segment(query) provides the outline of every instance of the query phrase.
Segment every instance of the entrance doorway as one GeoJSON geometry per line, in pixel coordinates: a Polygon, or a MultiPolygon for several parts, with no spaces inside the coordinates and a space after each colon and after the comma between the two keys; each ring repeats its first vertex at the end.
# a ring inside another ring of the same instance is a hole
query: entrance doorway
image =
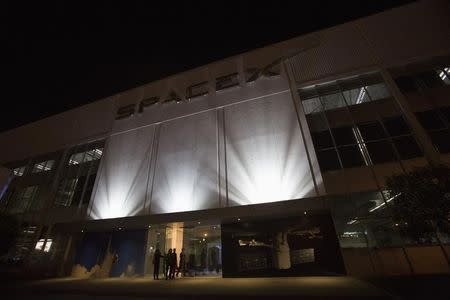
{"type": "MultiPolygon", "coordinates": [[[[155,225],[149,226],[147,237],[145,267],[145,274],[149,276],[153,276],[153,259],[156,249],[159,249],[162,255],[166,255],[169,249],[176,249],[177,257],[177,267],[179,267],[179,277],[218,276],[222,276],[222,258],[221,235],[221,227],[219,224],[213,225],[202,225],[200,221],[192,224],[174,223],[155,225]],[[185,262],[180,262],[180,256],[182,250],[184,254],[185,262]]],[[[164,278],[165,264],[165,259],[161,257],[159,270],[160,270],[159,278],[164,278]]]]}

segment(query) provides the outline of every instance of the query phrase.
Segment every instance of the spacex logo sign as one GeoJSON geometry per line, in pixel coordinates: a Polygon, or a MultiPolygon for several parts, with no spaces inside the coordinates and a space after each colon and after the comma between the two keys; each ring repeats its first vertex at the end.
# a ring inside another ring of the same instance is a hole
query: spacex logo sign
{"type": "MultiPolygon", "coordinates": [[[[141,113],[148,107],[156,105],[172,103],[179,103],[188,102],[194,98],[207,95],[209,93],[208,88],[210,84],[206,81],[189,86],[186,89],[184,98],[180,97],[176,92],[171,91],[167,97],[163,99],[157,96],[144,99],[139,102],[137,106],[137,112],[141,113]]],[[[254,82],[262,77],[273,77],[281,74],[272,70],[275,66],[279,64],[281,60],[278,60],[261,69],[248,69],[245,73],[245,82],[248,83],[254,82]]],[[[224,90],[230,88],[239,86],[239,73],[233,73],[228,75],[216,78],[215,83],[215,87],[216,91],[224,90]]],[[[115,120],[125,119],[133,115],[136,111],[136,104],[130,104],[118,108],[115,120]]]]}

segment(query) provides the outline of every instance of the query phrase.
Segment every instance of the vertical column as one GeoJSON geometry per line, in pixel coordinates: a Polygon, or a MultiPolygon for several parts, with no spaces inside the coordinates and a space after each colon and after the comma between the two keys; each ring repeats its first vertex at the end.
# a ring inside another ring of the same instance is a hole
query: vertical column
{"type": "Polygon", "coordinates": [[[226,157],[226,148],[225,125],[225,119],[224,121],[225,113],[224,108],[220,108],[216,110],[217,138],[217,155],[218,185],[218,195],[219,207],[224,207],[228,206],[227,178],[226,157]]]}
{"type": "Polygon", "coordinates": [[[70,235],[66,246],[64,253],[63,259],[59,268],[59,270],[58,275],[61,276],[66,275],[64,274],[65,268],[70,250],[71,250],[73,237],[71,233],[70,235]]]}
{"type": "Polygon", "coordinates": [[[320,169],[309,129],[306,118],[303,108],[301,104],[301,100],[297,91],[296,84],[292,70],[288,62],[284,61],[282,65],[288,81],[291,93],[291,96],[295,110],[302,138],[303,143],[307,157],[312,179],[314,184],[315,191],[317,196],[323,195],[326,193],[322,178],[320,169]]]}

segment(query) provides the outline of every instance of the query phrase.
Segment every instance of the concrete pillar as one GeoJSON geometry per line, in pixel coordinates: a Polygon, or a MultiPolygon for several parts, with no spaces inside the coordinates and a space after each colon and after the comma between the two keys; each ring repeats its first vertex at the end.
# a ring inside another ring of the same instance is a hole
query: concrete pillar
{"type": "Polygon", "coordinates": [[[287,239],[287,232],[278,232],[275,234],[274,245],[274,258],[273,256],[274,267],[277,269],[288,269],[291,267],[290,256],[290,250],[287,239]]]}

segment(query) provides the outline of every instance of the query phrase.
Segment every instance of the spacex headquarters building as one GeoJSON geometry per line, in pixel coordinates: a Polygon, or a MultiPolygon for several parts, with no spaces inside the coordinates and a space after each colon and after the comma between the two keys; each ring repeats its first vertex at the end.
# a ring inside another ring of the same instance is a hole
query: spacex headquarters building
{"type": "Polygon", "coordinates": [[[405,232],[405,224],[394,223],[389,207],[397,200],[386,192],[386,177],[435,163],[450,163],[450,5],[447,1],[433,0],[416,2],[334,27],[261,48],[162,79],[0,134],[1,192],[0,211],[17,216],[21,224],[20,236],[7,255],[9,261],[19,261],[42,276],[106,277],[123,276],[144,276],[153,273],[152,257],[157,248],[164,254],[170,248],[185,252],[185,276],[249,277],[254,276],[296,276],[306,274],[344,274],[364,276],[449,272],[450,238],[442,234],[439,243],[434,239],[420,245],[405,232]]]}

